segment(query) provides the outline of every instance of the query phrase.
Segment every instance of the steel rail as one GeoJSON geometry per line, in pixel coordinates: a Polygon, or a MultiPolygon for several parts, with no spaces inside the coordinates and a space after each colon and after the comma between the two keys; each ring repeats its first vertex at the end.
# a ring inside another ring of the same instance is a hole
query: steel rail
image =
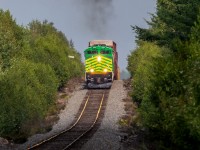
{"type": "Polygon", "coordinates": [[[100,113],[104,98],[104,93],[102,96],[101,102],[99,106],[98,111],[96,115],[96,117],[94,121],[88,130],[87,130],[78,137],[64,148],[61,150],[65,150],[69,148],[82,137],[92,129],[96,123],[98,119],[100,113]]]}
{"type": "Polygon", "coordinates": [[[82,116],[88,103],[88,99],[89,100],[91,94],[89,95],[88,95],[87,99],[84,105],[84,107],[81,112],[81,113],[76,121],[72,126],[67,129],[66,129],[59,133],[50,137],[50,138],[43,140],[42,141],[38,143],[33,145],[33,146],[27,148],[27,150],[30,150],[39,146],[53,139],[66,132],[70,130],[75,127],[77,123],[78,123],[82,116]]]}

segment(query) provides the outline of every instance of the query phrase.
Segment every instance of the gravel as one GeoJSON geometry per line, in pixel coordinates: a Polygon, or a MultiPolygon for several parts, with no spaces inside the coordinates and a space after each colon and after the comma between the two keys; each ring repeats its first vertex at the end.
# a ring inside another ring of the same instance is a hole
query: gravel
{"type": "MultiPolygon", "coordinates": [[[[83,144],[82,150],[105,150],[109,149],[110,150],[123,149],[121,142],[120,142],[122,137],[123,139],[123,135],[119,130],[119,124],[118,124],[120,117],[121,117],[126,114],[124,107],[125,102],[123,102],[123,99],[125,99],[127,95],[127,92],[123,86],[123,81],[121,80],[116,80],[118,81],[114,81],[109,95],[107,104],[105,114],[100,127],[90,140],[84,145],[83,144]]],[[[20,150],[24,150],[34,144],[60,132],[62,130],[66,129],[66,126],[69,126],[72,122],[81,104],[81,103],[87,92],[87,89],[82,89],[80,84],[76,89],[71,95],[71,96],[67,101],[67,103],[65,109],[60,112],[59,117],[59,121],[55,124],[50,132],[43,134],[37,134],[29,138],[27,142],[23,144],[16,145],[11,149],[20,150]]]]}
{"type": "Polygon", "coordinates": [[[23,144],[18,146],[17,150],[24,150],[31,146],[32,145],[41,141],[46,138],[56,134],[63,130],[72,123],[73,120],[76,114],[77,113],[78,113],[79,108],[87,92],[87,89],[82,89],[82,87],[81,86],[77,86],[76,90],[72,93],[70,98],[67,101],[67,103],[65,109],[61,111],[61,112],[59,115],[59,121],[55,124],[50,132],[43,134],[37,134],[29,138],[27,142],[23,144]]]}
{"type": "Polygon", "coordinates": [[[124,105],[123,98],[124,100],[127,96],[127,93],[124,87],[123,86],[123,81],[121,80],[116,80],[118,81],[114,81],[108,98],[108,102],[106,108],[105,115],[102,122],[100,127],[90,140],[82,147],[82,150],[116,150],[123,149],[121,142],[120,142],[123,135],[119,130],[119,126],[118,122],[120,118],[121,117],[126,114],[125,110],[124,109],[124,105]]]}

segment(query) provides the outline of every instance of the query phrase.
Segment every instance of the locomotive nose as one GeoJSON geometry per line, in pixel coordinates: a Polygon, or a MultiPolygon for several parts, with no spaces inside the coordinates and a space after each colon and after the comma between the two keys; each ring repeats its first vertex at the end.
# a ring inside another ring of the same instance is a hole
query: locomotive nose
{"type": "Polygon", "coordinates": [[[98,56],[97,59],[98,62],[101,62],[101,56],[98,56]]]}

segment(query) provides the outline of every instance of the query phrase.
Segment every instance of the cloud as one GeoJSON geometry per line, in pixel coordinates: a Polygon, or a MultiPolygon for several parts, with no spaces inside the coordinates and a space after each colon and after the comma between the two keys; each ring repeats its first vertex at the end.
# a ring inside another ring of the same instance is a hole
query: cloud
{"type": "Polygon", "coordinates": [[[113,0],[76,0],[76,3],[80,9],[83,21],[84,28],[85,28],[90,31],[97,36],[99,36],[101,37],[107,33],[108,24],[114,15],[113,0]]]}

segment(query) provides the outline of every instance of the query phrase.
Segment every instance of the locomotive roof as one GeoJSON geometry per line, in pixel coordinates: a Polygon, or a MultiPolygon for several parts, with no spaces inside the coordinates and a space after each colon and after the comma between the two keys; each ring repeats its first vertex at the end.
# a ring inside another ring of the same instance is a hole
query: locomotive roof
{"type": "Polygon", "coordinates": [[[111,50],[112,49],[113,51],[113,48],[105,45],[93,45],[95,46],[91,46],[84,50],[85,51],[98,49],[103,50],[111,50]]]}
{"type": "Polygon", "coordinates": [[[93,40],[89,42],[89,46],[100,45],[105,45],[111,47],[115,47],[116,45],[116,43],[114,41],[110,40],[93,40]]]}

